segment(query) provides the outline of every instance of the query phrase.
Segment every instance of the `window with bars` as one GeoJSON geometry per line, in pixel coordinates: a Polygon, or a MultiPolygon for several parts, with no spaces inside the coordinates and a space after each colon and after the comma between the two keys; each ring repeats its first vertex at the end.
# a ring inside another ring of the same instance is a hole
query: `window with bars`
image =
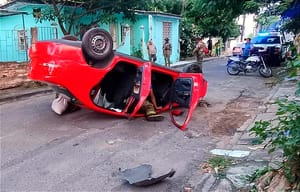
{"type": "Polygon", "coordinates": [[[18,42],[18,46],[19,50],[26,50],[27,48],[27,43],[26,34],[26,30],[18,30],[17,33],[18,42]]]}

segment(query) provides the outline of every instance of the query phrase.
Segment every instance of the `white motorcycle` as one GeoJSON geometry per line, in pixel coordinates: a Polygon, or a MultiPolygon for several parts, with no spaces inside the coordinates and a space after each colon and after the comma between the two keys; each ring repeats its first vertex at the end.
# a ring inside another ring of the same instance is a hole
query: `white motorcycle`
{"type": "Polygon", "coordinates": [[[233,75],[237,75],[241,72],[248,73],[250,73],[258,71],[261,76],[267,78],[271,77],[272,75],[272,69],[268,66],[265,63],[263,58],[260,53],[259,55],[254,55],[250,56],[245,60],[240,56],[235,56],[229,57],[227,65],[227,70],[228,74],[233,75]]]}

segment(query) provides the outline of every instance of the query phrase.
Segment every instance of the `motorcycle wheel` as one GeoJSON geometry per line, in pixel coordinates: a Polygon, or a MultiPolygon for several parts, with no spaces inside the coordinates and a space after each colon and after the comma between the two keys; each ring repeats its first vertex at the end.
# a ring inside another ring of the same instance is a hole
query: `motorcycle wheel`
{"type": "Polygon", "coordinates": [[[241,71],[237,68],[239,67],[235,67],[231,65],[228,65],[227,68],[227,73],[230,75],[238,75],[240,72],[241,71]]]}
{"type": "Polygon", "coordinates": [[[260,65],[258,69],[259,73],[262,77],[268,78],[272,76],[272,69],[271,68],[267,66],[265,70],[264,66],[260,65]]]}

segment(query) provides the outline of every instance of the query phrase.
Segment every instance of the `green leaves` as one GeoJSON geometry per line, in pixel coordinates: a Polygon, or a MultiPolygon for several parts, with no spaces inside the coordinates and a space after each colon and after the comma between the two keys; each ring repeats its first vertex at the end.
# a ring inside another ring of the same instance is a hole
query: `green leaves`
{"type": "Polygon", "coordinates": [[[209,36],[221,37],[225,41],[230,37],[237,37],[239,34],[239,28],[236,23],[236,19],[239,15],[243,13],[243,6],[246,1],[240,0],[217,0],[213,1],[209,0],[190,0],[189,9],[186,9],[184,16],[190,19],[196,26],[201,35],[208,37],[209,36]]]}
{"type": "MultiPolygon", "coordinates": [[[[296,175],[300,169],[300,100],[292,100],[282,99],[277,101],[278,108],[275,119],[271,121],[263,121],[255,122],[255,124],[250,130],[251,133],[256,135],[260,139],[264,140],[266,143],[265,147],[268,147],[270,154],[276,150],[281,150],[285,159],[283,163],[287,177],[290,181],[295,182],[300,182],[300,178],[296,175]]],[[[292,72],[294,70],[299,70],[299,56],[298,59],[291,62],[288,66],[292,72]]],[[[300,93],[300,81],[297,85],[296,95],[300,93]]]]}
{"type": "Polygon", "coordinates": [[[105,23],[113,21],[115,18],[115,14],[119,13],[123,13],[124,18],[131,21],[135,21],[135,17],[134,10],[145,10],[147,3],[143,0],[113,0],[115,1],[107,0],[87,0],[75,1],[47,0],[42,1],[49,6],[42,10],[42,16],[39,18],[37,18],[37,22],[41,22],[45,20],[50,21],[57,21],[61,29],[64,34],[73,34],[78,35],[83,32],[87,29],[99,23],[105,23]],[[71,31],[73,30],[79,30],[77,31],[71,31]]]}
{"type": "Polygon", "coordinates": [[[300,82],[298,82],[297,89],[295,93],[296,96],[300,96],[300,82]]]}

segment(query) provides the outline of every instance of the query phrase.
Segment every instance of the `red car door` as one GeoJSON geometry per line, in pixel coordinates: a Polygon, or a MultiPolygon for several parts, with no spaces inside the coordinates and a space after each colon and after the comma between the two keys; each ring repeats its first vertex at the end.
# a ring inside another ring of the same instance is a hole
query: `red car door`
{"type": "Polygon", "coordinates": [[[136,104],[133,110],[129,115],[129,118],[135,117],[137,113],[148,96],[150,91],[151,83],[151,62],[146,62],[148,63],[144,63],[143,66],[139,67],[138,69],[137,76],[135,81],[134,90],[132,96],[133,100],[137,101],[136,102],[136,104]]]}
{"type": "Polygon", "coordinates": [[[182,130],[185,130],[191,118],[192,114],[198,103],[201,98],[205,96],[207,87],[207,82],[203,79],[201,74],[194,75],[186,74],[179,74],[179,78],[176,79],[173,84],[171,94],[170,116],[172,121],[174,125],[182,130]]]}

